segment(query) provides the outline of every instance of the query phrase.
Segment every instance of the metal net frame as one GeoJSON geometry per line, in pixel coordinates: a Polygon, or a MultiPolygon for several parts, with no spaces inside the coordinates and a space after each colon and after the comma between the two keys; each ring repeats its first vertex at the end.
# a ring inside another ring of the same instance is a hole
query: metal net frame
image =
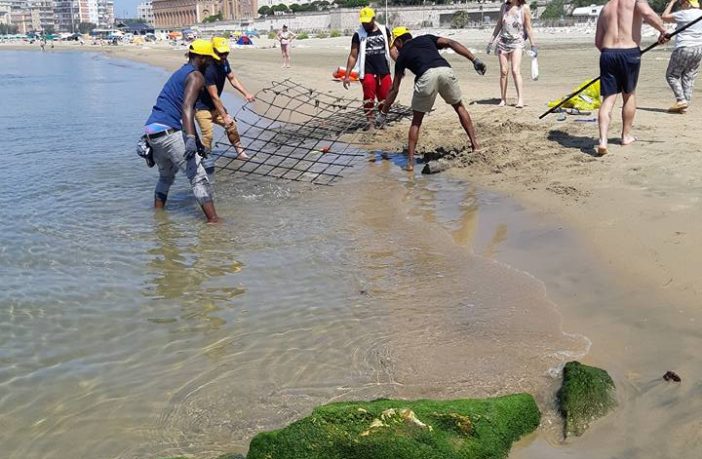
{"type": "MultiPolygon", "coordinates": [[[[216,167],[221,171],[330,185],[342,178],[345,171],[367,155],[359,138],[369,122],[362,101],[323,93],[318,90],[306,87],[289,79],[280,81],[275,81],[257,93],[255,104],[244,104],[234,115],[240,135],[242,145],[249,159],[238,159],[237,149],[229,143],[226,134],[215,143],[212,154],[216,161],[216,167]]],[[[393,123],[412,116],[412,109],[395,104],[388,113],[387,123],[393,123]]]]}

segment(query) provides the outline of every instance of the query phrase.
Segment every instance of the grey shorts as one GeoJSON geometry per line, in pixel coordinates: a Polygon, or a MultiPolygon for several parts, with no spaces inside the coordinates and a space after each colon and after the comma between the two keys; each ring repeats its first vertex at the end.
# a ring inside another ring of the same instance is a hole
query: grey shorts
{"type": "Polygon", "coordinates": [[[454,105],[462,101],[462,95],[461,90],[454,72],[451,67],[436,67],[428,70],[418,79],[415,81],[414,90],[411,106],[414,111],[426,113],[430,111],[433,107],[437,94],[441,95],[445,102],[451,105],[454,105]]]}

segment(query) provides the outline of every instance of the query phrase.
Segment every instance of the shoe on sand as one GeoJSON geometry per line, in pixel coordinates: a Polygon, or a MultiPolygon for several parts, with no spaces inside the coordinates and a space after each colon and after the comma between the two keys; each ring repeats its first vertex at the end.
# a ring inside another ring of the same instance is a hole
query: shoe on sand
{"type": "Polygon", "coordinates": [[[608,152],[608,148],[606,147],[601,146],[597,146],[596,150],[597,152],[597,156],[601,157],[602,156],[606,155],[608,152]]]}
{"type": "Polygon", "coordinates": [[[668,112],[673,113],[684,113],[684,112],[688,107],[688,103],[684,101],[677,101],[675,104],[668,109],[668,112]]]}

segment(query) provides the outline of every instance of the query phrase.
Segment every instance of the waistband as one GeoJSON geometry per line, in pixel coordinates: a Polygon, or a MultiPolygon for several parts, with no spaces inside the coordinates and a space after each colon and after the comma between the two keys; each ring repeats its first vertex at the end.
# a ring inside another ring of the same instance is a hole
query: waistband
{"type": "Polygon", "coordinates": [[[641,53],[641,49],[638,47],[635,47],[631,48],[603,48],[601,52],[603,53],[626,54],[637,54],[637,55],[641,53]]]}
{"type": "Polygon", "coordinates": [[[163,131],[153,134],[146,134],[146,139],[151,140],[170,134],[172,134],[180,131],[176,129],[168,129],[164,131],[163,131]]]}

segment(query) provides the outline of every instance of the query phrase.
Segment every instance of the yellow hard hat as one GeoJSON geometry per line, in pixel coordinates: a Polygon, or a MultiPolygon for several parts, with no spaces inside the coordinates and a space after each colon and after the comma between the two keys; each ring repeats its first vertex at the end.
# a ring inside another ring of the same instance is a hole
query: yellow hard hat
{"type": "Polygon", "coordinates": [[[688,3],[694,8],[698,8],[700,7],[699,2],[698,0],[687,0],[688,3]]]}
{"type": "Polygon", "coordinates": [[[223,37],[212,37],[212,43],[214,50],[218,53],[229,53],[230,51],[229,40],[223,37]]]}
{"type": "Polygon", "coordinates": [[[211,41],[206,40],[202,39],[196,39],[190,44],[189,48],[189,52],[194,54],[211,57],[217,61],[221,60],[215,52],[211,41]]]}
{"type": "Polygon", "coordinates": [[[365,7],[361,9],[360,14],[360,22],[363,23],[368,23],[372,22],[375,17],[375,12],[372,8],[368,7],[365,7]]]}
{"type": "Polygon", "coordinates": [[[392,29],[392,38],[389,46],[391,47],[393,46],[396,39],[401,36],[410,32],[408,28],[404,26],[399,26],[392,29]]]}

